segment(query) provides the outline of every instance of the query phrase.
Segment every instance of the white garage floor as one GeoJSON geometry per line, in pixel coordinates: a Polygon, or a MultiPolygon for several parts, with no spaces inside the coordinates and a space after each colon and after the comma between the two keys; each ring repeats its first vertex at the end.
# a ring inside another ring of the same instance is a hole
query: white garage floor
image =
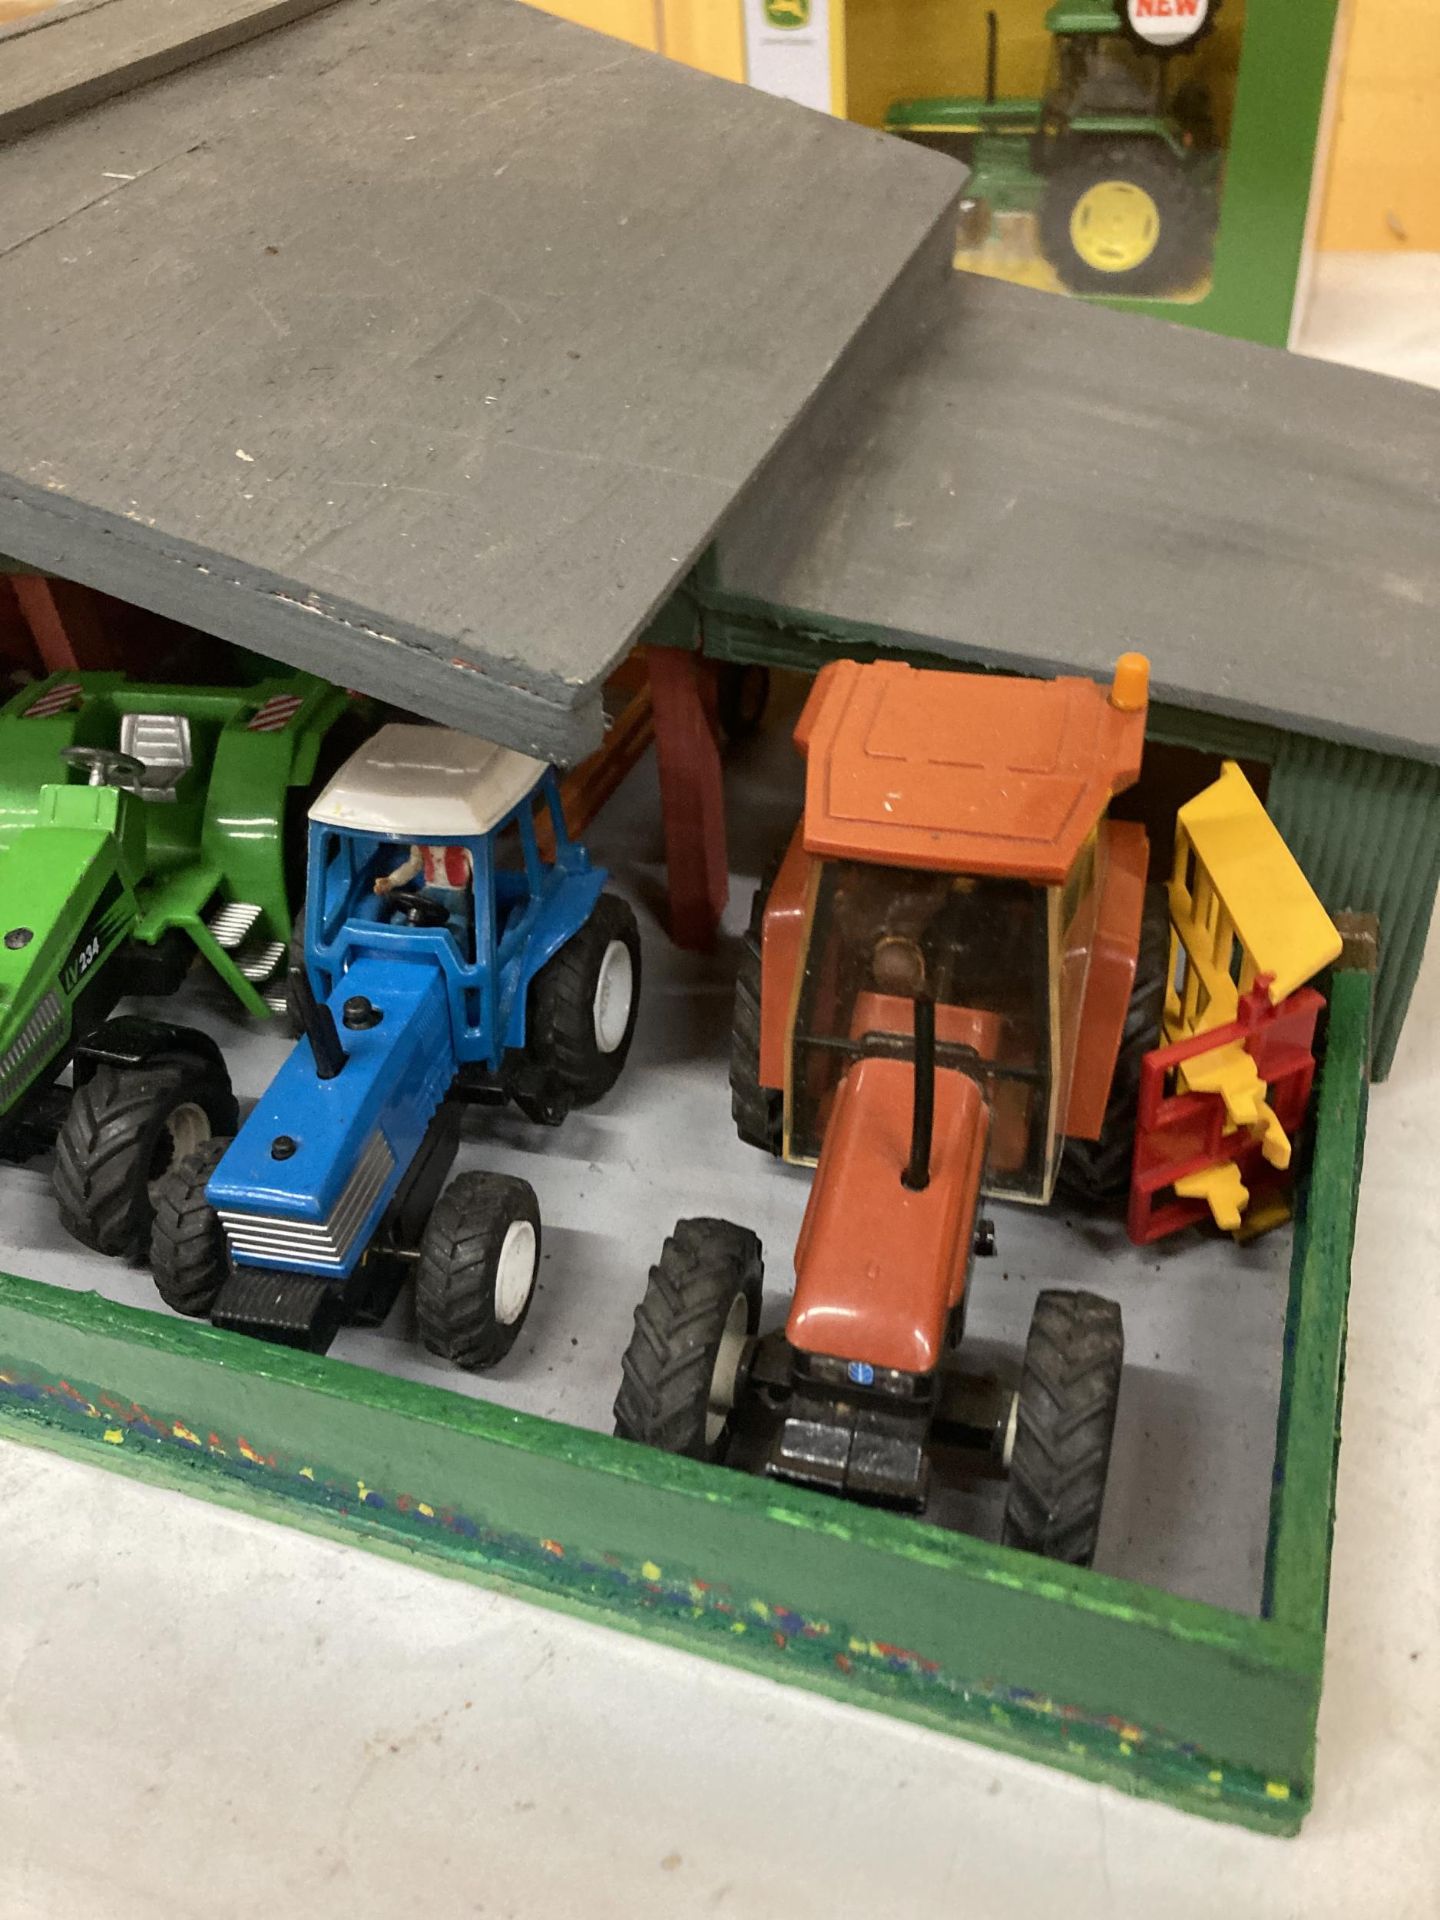
{"type": "MultiPolygon", "coordinates": [[[[762,1916],[1036,1913],[1291,1916],[1434,1914],[1440,1906],[1437,1636],[1440,1305],[1432,1283],[1440,1224],[1432,1123],[1440,1087],[1440,970],[1431,954],[1396,1075],[1374,1097],[1357,1247],[1317,1807],[1298,1842],[1271,1841],[1206,1824],[968,1746],[6,1443],[0,1446],[0,1917],[17,1920],[94,1908],[117,1920],[157,1913],[367,1915],[762,1916]]],[[[671,957],[655,931],[659,852],[623,820],[645,800],[637,787],[591,840],[629,848],[624,880],[639,903],[653,972],[632,1071],[612,1101],[551,1135],[482,1115],[466,1159],[528,1172],[546,1215],[545,1288],[518,1350],[495,1377],[446,1384],[596,1426],[605,1424],[631,1308],[665,1227],[681,1211],[731,1211],[761,1231],[780,1301],[806,1183],[734,1143],[715,1057],[728,1019],[725,966],[671,957]]],[[[979,1271],[972,1335],[1014,1345],[1040,1283],[1095,1274],[1125,1302],[1131,1364],[1100,1558],[1107,1568],[1237,1606],[1254,1606],[1264,1535],[1284,1248],[1194,1249],[1145,1261],[1061,1222],[1002,1213],[999,1259],[979,1271]]],[[[62,1253],[39,1168],[0,1179],[0,1265],[149,1304],[145,1277],[62,1253]]],[[[342,1335],[337,1357],[436,1377],[408,1339],[403,1307],[383,1332],[342,1335]]],[[[753,796],[747,821],[791,811],[789,758],[768,742],[737,772],[753,796]]],[[[277,1043],[253,1042],[242,1054],[242,1091],[257,1092],[277,1043]]],[[[744,828],[733,849],[740,874],[757,873],[769,833],[744,828]]],[[[1335,358],[1360,355],[1332,326],[1324,343],[1335,358]]]]}

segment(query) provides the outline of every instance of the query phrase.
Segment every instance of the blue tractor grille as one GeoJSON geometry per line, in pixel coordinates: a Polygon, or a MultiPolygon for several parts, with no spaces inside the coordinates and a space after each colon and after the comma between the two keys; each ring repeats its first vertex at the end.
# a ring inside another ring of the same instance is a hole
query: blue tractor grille
{"type": "Polygon", "coordinates": [[[396,1160],[383,1134],[377,1130],[370,1139],[326,1220],[315,1223],[274,1215],[218,1210],[232,1257],[237,1264],[281,1262],[314,1270],[342,1272],[355,1241],[394,1170],[396,1160]]]}

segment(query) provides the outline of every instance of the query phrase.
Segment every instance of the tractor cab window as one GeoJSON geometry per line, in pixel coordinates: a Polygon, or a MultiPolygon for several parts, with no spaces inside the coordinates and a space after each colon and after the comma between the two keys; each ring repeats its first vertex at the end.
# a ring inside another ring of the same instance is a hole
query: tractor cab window
{"type": "Polygon", "coordinates": [[[321,826],[312,829],[307,944],[323,952],[342,939],[347,925],[358,930],[367,925],[449,930],[463,965],[474,965],[476,950],[475,874],[479,855],[475,843],[464,841],[409,842],[360,831],[321,826]]]}
{"type": "Polygon", "coordinates": [[[543,784],[496,833],[493,843],[495,921],[502,962],[509,955],[510,946],[524,939],[533,918],[531,909],[539,895],[545,873],[553,862],[554,850],[550,795],[543,784]]]}
{"type": "Polygon", "coordinates": [[[1062,125],[1079,116],[1112,114],[1153,115],[1163,111],[1165,99],[1164,63],[1152,52],[1144,52],[1122,35],[1071,34],[1057,34],[1052,50],[1045,97],[1051,118],[1062,125]]]}
{"type": "Polygon", "coordinates": [[[430,929],[447,928],[467,965],[474,960],[474,858],[464,842],[426,841],[396,846],[388,858],[383,850],[372,889],[381,904],[381,918],[391,923],[430,929]]]}
{"type": "Polygon", "coordinates": [[[505,823],[495,834],[492,841],[492,860],[497,940],[503,941],[508,929],[518,922],[533,894],[536,857],[532,834],[525,833],[518,814],[505,823]]]}
{"type": "Polygon", "coordinates": [[[513,818],[494,834],[492,845],[492,861],[496,875],[509,874],[523,877],[526,872],[526,852],[518,820],[513,818]]]}
{"type": "Polygon", "coordinates": [[[984,1085],[992,1116],[987,1190],[1017,1197],[1041,1198],[1046,1190],[1050,1154],[1051,1004],[1050,984],[1051,898],[1045,889],[1012,879],[958,877],[849,861],[831,861],[822,866],[812,912],[793,1029],[787,1112],[787,1157],[805,1162],[818,1159],[833,1096],[849,1064],[868,1052],[902,1053],[913,1044],[914,996],[932,994],[937,1006],[938,1063],[971,1073],[984,1085]]]}
{"type": "MultiPolygon", "coordinates": [[[[309,883],[312,896],[310,912],[317,924],[307,932],[307,941],[314,936],[327,945],[337,938],[344,924],[357,910],[379,919],[379,902],[373,897],[372,882],[381,870],[381,861],[376,859],[377,843],[369,837],[325,827],[312,829],[312,848],[309,883]]],[[[381,842],[378,849],[386,865],[390,864],[391,849],[381,842]]]]}
{"type": "Polygon", "coordinates": [[[559,848],[569,839],[558,787],[553,778],[547,778],[535,792],[532,803],[534,828],[537,847],[542,863],[549,865],[555,861],[559,848]]]}

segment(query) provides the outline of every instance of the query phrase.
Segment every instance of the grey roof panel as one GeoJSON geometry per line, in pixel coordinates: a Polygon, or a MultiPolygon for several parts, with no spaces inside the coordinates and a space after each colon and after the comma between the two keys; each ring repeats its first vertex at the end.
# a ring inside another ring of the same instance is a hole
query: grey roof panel
{"type": "Polygon", "coordinates": [[[942,295],[931,328],[890,379],[873,383],[852,414],[816,413],[729,519],[718,544],[721,590],[789,607],[819,622],[888,628],[966,660],[1101,673],[1128,647],[1150,654],[1157,699],[1440,761],[1440,394],[1406,383],[960,274],[942,295]]]}
{"type": "Polygon", "coordinates": [[[326,11],[0,150],[0,307],[5,315],[6,377],[0,388],[0,550],[530,750],[570,758],[599,738],[598,686],[918,254],[941,276],[959,170],[941,158],[686,69],[507,0],[343,0],[326,11]]]}
{"type": "Polygon", "coordinates": [[[264,33],[326,5],[332,0],[58,0],[45,11],[0,27],[0,141],[4,141],[264,33]]]}

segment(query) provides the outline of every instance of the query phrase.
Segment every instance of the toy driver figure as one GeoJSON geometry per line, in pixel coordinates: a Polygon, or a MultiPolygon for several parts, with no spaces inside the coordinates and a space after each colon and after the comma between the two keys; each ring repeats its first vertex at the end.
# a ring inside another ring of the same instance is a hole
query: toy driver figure
{"type": "Polygon", "coordinates": [[[464,951],[468,951],[468,937],[472,919],[470,896],[473,885],[473,868],[470,854],[464,847],[441,843],[426,843],[411,845],[408,858],[388,874],[378,877],[374,883],[374,892],[383,898],[398,890],[410,888],[415,881],[448,913],[450,930],[464,951]]]}
{"type": "Polygon", "coordinates": [[[934,994],[935,983],[929,980],[924,942],[931,925],[944,908],[953,882],[946,877],[926,875],[902,876],[893,869],[855,867],[836,894],[835,914],[846,943],[868,958],[869,971],[881,993],[911,997],[927,988],[934,994]]]}

